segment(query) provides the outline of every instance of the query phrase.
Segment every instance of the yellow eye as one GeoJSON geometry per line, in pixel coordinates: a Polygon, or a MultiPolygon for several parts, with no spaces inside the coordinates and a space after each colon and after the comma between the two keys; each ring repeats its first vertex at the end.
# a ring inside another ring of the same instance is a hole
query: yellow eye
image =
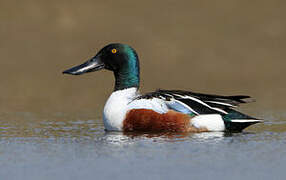
{"type": "Polygon", "coordinates": [[[114,54],[117,52],[117,48],[116,50],[115,48],[110,51],[114,54]]]}

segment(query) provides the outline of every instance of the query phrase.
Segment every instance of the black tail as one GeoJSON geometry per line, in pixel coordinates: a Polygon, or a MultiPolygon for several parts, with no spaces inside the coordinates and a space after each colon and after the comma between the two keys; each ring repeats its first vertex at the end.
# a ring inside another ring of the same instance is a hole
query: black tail
{"type": "Polygon", "coordinates": [[[263,121],[245,114],[239,112],[232,109],[229,109],[227,110],[228,114],[224,115],[223,118],[226,126],[226,130],[232,132],[240,132],[244,129],[251,125],[262,122],[263,121]]]}

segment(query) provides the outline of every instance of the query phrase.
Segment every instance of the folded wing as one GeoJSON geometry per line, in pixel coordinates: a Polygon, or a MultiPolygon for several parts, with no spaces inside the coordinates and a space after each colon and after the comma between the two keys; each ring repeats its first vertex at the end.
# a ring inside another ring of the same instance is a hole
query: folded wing
{"type": "MultiPolygon", "coordinates": [[[[225,115],[229,113],[234,111],[231,109],[236,107],[242,103],[252,102],[253,100],[249,100],[250,96],[241,95],[233,96],[226,96],[207,94],[197,93],[188,91],[178,90],[163,90],[159,89],[159,90],[137,97],[137,99],[146,99],[159,98],[165,100],[166,104],[172,109],[185,113],[192,113],[197,115],[202,114],[218,114],[225,115]]],[[[249,115],[247,118],[251,118],[249,115]]]]}

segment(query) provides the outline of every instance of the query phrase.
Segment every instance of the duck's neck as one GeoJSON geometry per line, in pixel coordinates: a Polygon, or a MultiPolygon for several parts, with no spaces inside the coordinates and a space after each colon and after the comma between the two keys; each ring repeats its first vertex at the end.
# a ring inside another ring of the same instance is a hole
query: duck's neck
{"type": "Polygon", "coordinates": [[[115,79],[115,86],[114,91],[121,90],[133,87],[139,88],[139,75],[135,75],[131,73],[123,72],[117,72],[119,73],[114,73],[115,79]]]}
{"type": "Polygon", "coordinates": [[[114,91],[121,90],[133,87],[139,88],[140,80],[140,70],[138,58],[136,54],[134,53],[129,53],[128,56],[129,60],[125,62],[127,63],[122,64],[118,70],[114,71],[115,81],[115,86],[114,91]]]}

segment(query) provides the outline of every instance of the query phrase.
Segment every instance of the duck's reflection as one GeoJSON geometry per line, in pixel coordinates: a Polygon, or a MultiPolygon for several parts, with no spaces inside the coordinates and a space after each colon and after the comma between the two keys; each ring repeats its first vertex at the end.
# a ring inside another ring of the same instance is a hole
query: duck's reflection
{"type": "Polygon", "coordinates": [[[226,137],[231,136],[231,134],[230,133],[222,132],[204,132],[202,133],[198,133],[192,134],[192,138],[202,141],[211,140],[218,141],[222,140],[226,137]]]}
{"type": "Polygon", "coordinates": [[[172,133],[168,132],[160,133],[154,133],[134,132],[105,132],[103,139],[108,143],[121,145],[119,144],[127,144],[132,143],[138,140],[142,140],[161,141],[169,142],[184,141],[192,140],[199,141],[206,141],[210,140],[219,141],[225,138],[226,137],[230,136],[233,134],[222,132],[214,132],[194,133],[172,133]]]}
{"type": "Polygon", "coordinates": [[[132,143],[131,138],[125,135],[121,132],[107,132],[107,131],[103,134],[105,135],[101,138],[106,142],[112,144],[118,145],[132,143]]]}

